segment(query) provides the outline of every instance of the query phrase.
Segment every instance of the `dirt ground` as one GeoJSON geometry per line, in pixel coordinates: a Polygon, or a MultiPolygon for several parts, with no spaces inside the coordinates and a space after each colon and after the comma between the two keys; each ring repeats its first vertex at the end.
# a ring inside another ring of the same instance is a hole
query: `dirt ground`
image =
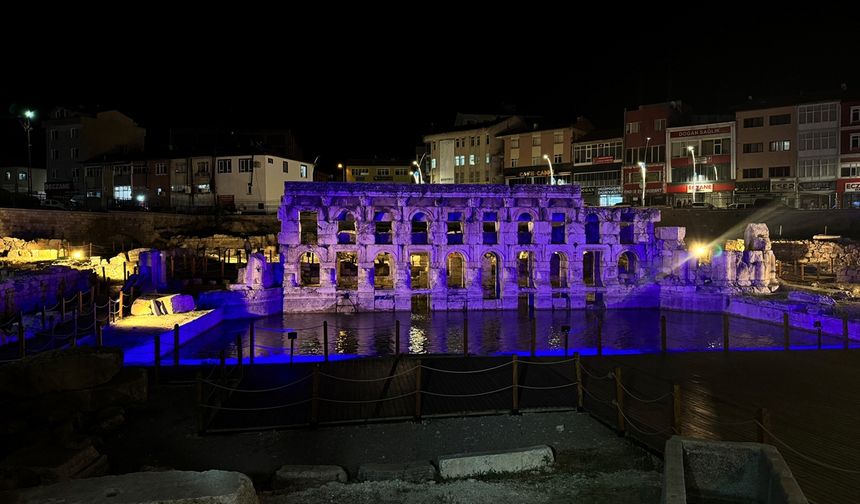
{"type": "Polygon", "coordinates": [[[660,496],[662,461],[619,435],[586,414],[569,411],[436,419],[413,422],[382,423],[201,436],[195,432],[194,389],[189,385],[159,387],[145,406],[128,409],[126,426],[115,435],[104,440],[102,451],[107,453],[114,473],[159,469],[201,470],[216,469],[240,471],[251,477],[264,504],[352,502],[357,503],[473,503],[554,502],[623,503],[657,502],[660,496]],[[434,461],[439,455],[526,447],[541,444],[551,445],[556,455],[556,465],[548,472],[418,484],[397,481],[353,483],[359,464],[434,461]],[[331,484],[316,488],[271,492],[271,476],[283,464],[336,464],[347,469],[351,483],[331,484]]]}

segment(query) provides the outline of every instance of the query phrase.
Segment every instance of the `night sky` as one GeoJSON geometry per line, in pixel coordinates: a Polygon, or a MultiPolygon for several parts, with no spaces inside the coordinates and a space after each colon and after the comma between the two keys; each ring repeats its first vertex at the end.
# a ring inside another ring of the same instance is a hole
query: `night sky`
{"type": "MultiPolygon", "coordinates": [[[[844,82],[854,91],[860,90],[860,68],[856,52],[858,44],[847,34],[836,33],[837,20],[782,26],[729,24],[729,17],[716,29],[702,21],[677,18],[662,26],[635,22],[619,27],[597,20],[573,27],[520,32],[497,25],[497,35],[454,37],[439,30],[431,41],[415,42],[421,29],[368,27],[320,29],[307,37],[267,34],[261,39],[242,37],[160,50],[150,38],[124,46],[119,56],[111,56],[102,39],[83,40],[73,53],[92,57],[63,57],[59,51],[6,54],[6,69],[25,78],[0,80],[0,161],[25,160],[26,148],[22,129],[8,112],[24,105],[35,105],[43,114],[56,103],[98,104],[117,107],[147,127],[150,147],[161,148],[166,142],[164,132],[171,125],[255,126],[293,129],[308,161],[318,156],[324,168],[347,159],[411,159],[423,133],[449,125],[458,111],[477,113],[513,112],[563,118],[585,115],[600,128],[621,128],[623,108],[678,98],[704,113],[724,112],[750,95],[756,98],[809,91],[837,91],[844,82]],[[642,40],[666,40],[649,52],[642,40]]],[[[44,164],[44,133],[39,131],[34,164],[44,164]]]]}

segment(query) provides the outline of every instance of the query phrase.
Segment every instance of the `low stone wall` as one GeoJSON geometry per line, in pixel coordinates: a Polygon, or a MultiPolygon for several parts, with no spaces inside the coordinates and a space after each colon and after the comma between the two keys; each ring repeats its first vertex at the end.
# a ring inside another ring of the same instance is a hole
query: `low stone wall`
{"type": "Polygon", "coordinates": [[[842,283],[860,283],[860,243],[845,240],[833,241],[803,240],[799,241],[772,241],[772,247],[777,260],[785,263],[818,264],[833,265],[833,269],[836,275],[836,281],[842,283]]]}
{"type": "Polygon", "coordinates": [[[78,293],[88,291],[90,287],[92,275],[89,271],[82,271],[63,266],[51,266],[40,270],[19,271],[10,277],[0,281],[0,296],[3,296],[3,313],[7,317],[20,312],[28,313],[36,311],[46,304],[50,307],[59,302],[63,297],[69,298],[78,293]]]}

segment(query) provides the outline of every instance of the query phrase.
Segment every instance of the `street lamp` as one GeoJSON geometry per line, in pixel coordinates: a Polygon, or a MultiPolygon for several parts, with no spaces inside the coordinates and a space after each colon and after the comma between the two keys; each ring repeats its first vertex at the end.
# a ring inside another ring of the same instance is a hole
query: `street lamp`
{"type": "Polygon", "coordinates": [[[338,162],[337,167],[339,171],[342,171],[342,181],[345,182],[346,182],[346,176],[343,164],[338,162]]]}
{"type": "Polygon", "coordinates": [[[423,174],[420,165],[418,161],[413,160],[412,163],[414,167],[413,174],[413,179],[419,184],[424,184],[423,174]],[[416,180],[415,174],[417,174],[417,178],[416,180]]]}
{"type": "Polygon", "coordinates": [[[22,124],[27,136],[27,148],[28,154],[27,163],[28,195],[32,195],[32,177],[31,136],[32,127],[31,124],[31,120],[35,118],[35,112],[29,109],[24,111],[22,124]]]}
{"type": "Polygon", "coordinates": [[[641,206],[645,207],[646,183],[647,165],[649,144],[650,144],[651,137],[646,137],[645,160],[638,163],[640,167],[641,172],[642,194],[642,199],[641,206]]]}
{"type": "Polygon", "coordinates": [[[555,180],[553,167],[552,163],[548,155],[544,153],[543,158],[543,159],[547,161],[549,167],[550,173],[550,185],[556,185],[556,181],[555,180]]]}
{"type": "Polygon", "coordinates": [[[696,199],[696,169],[695,150],[695,146],[690,145],[687,148],[690,154],[692,161],[692,176],[693,180],[692,187],[692,203],[695,203],[696,199]]]}

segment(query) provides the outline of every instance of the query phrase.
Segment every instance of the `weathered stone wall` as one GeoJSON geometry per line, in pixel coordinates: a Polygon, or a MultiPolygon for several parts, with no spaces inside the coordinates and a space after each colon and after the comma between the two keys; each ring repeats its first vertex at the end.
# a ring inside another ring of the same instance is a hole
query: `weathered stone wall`
{"type": "Polygon", "coordinates": [[[648,209],[583,207],[577,186],[457,186],[440,186],[289,183],[279,214],[283,227],[278,239],[284,259],[284,311],[349,310],[410,310],[413,295],[427,295],[432,309],[515,309],[522,297],[529,297],[536,308],[577,308],[585,306],[587,296],[604,296],[607,304],[624,303],[645,292],[653,275],[654,243],[654,223],[659,221],[659,211],[648,209]],[[357,282],[351,287],[338,286],[345,262],[338,254],[354,254],[357,282]],[[339,240],[339,222],[354,222],[354,229],[352,243],[339,240]],[[391,228],[390,243],[377,243],[375,232],[379,223],[391,228]],[[426,225],[425,240],[414,241],[412,225],[419,217],[426,225]],[[319,263],[319,275],[308,282],[302,275],[308,261],[319,263]],[[314,212],[317,222],[313,229],[302,229],[301,212],[314,212]],[[495,231],[492,245],[485,242],[485,226],[495,231]],[[627,272],[619,272],[619,259],[625,254],[627,272]],[[523,228],[530,238],[521,244],[523,228]],[[556,225],[556,243],[550,238],[556,225]],[[455,243],[457,234],[462,234],[462,243],[455,243]],[[380,272],[387,272],[383,281],[378,277],[380,272]]]}
{"type": "Polygon", "coordinates": [[[799,241],[773,241],[773,249],[778,261],[787,263],[812,264],[832,266],[836,276],[836,281],[840,283],[860,283],[860,243],[845,240],[835,241],[803,240],[799,241]]]}
{"type": "Polygon", "coordinates": [[[272,215],[197,215],[150,212],[89,212],[28,209],[0,208],[0,236],[11,236],[26,240],[43,239],[64,239],[75,245],[93,242],[102,245],[118,244],[122,239],[129,247],[131,242],[138,246],[162,247],[172,237],[178,234],[193,236],[210,236],[220,232],[243,236],[275,234],[279,228],[278,219],[272,215]]]}
{"type": "Polygon", "coordinates": [[[51,266],[40,270],[18,271],[12,276],[0,281],[0,293],[2,297],[3,315],[8,317],[20,312],[29,313],[40,309],[44,304],[50,307],[58,303],[63,297],[69,298],[81,291],[85,292],[89,290],[92,273],[88,271],[81,271],[63,266],[51,266]]]}

